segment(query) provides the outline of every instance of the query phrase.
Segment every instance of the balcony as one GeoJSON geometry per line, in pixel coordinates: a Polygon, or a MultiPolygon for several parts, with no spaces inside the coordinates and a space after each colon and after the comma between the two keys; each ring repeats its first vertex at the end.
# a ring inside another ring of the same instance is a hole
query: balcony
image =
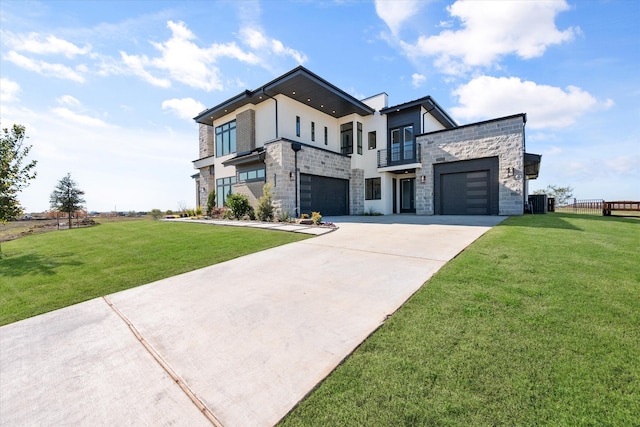
{"type": "Polygon", "coordinates": [[[405,144],[404,148],[396,147],[389,149],[378,150],[377,155],[377,165],[378,169],[385,168],[389,168],[386,170],[394,170],[397,165],[400,169],[409,165],[412,167],[421,167],[421,145],[405,144]]]}

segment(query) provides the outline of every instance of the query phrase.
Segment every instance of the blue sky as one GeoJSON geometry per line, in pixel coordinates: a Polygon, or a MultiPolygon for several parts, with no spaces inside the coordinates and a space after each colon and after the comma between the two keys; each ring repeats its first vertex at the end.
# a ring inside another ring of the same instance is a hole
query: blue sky
{"type": "Polygon", "coordinates": [[[25,124],[39,175],[19,197],[27,212],[49,209],[49,196],[58,180],[69,172],[86,193],[87,209],[95,211],[169,209],[195,206],[192,161],[198,157],[198,131],[191,117],[247,89],[254,89],[301,64],[359,99],[386,91],[391,106],[430,95],[460,124],[526,112],[526,151],[543,155],[540,177],[529,186],[533,190],[552,185],[573,186],[575,197],[640,200],[640,2],[632,1],[366,1],[33,1],[2,0],[0,7],[0,119],[2,127],[25,124]]]}

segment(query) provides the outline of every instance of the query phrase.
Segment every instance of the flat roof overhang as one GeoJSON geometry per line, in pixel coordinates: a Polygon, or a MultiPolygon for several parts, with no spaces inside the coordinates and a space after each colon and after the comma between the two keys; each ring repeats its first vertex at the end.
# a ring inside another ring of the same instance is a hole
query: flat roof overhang
{"type": "Polygon", "coordinates": [[[264,149],[265,148],[261,147],[257,149],[247,152],[238,153],[236,156],[221,163],[225,166],[235,166],[263,162],[266,154],[264,149]]]}
{"type": "Polygon", "coordinates": [[[526,179],[532,180],[533,179],[537,179],[539,173],[541,161],[541,155],[534,154],[528,153],[524,153],[524,172],[526,179]]]}
{"type": "Polygon", "coordinates": [[[372,114],[375,110],[301,66],[300,66],[253,91],[247,90],[210,109],[203,111],[193,119],[198,123],[213,126],[214,121],[248,104],[256,105],[278,95],[283,95],[331,116],[338,118],[354,113],[364,116],[372,114]]]}
{"type": "Polygon", "coordinates": [[[209,166],[214,165],[215,161],[215,156],[211,155],[213,156],[209,156],[199,159],[193,161],[194,167],[196,169],[198,169],[209,166]]]}
{"type": "Polygon", "coordinates": [[[440,107],[431,96],[429,96],[394,106],[385,108],[379,111],[382,114],[390,114],[413,108],[419,106],[423,108],[432,115],[447,129],[458,127],[458,124],[447,114],[445,110],[440,107]]]}

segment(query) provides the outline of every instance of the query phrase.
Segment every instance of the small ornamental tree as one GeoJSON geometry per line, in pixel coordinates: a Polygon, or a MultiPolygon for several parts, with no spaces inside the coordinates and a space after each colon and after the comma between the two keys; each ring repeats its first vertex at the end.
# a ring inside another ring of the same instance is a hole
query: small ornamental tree
{"type": "Polygon", "coordinates": [[[271,191],[271,185],[267,182],[263,187],[263,195],[259,198],[257,207],[256,208],[256,214],[257,218],[261,221],[269,221],[273,220],[274,214],[274,210],[272,202],[273,195],[271,191]]]}
{"type": "Polygon", "coordinates": [[[71,177],[69,173],[65,177],[60,180],[52,193],[50,197],[50,205],[52,209],[60,212],[64,212],[68,213],[69,225],[70,229],[72,226],[72,213],[82,208],[85,200],[82,196],[86,193],[78,188],[77,184],[71,177]]]}
{"type": "Polygon", "coordinates": [[[213,211],[216,206],[216,202],[215,191],[211,191],[208,196],[207,203],[207,208],[206,214],[210,216],[212,216],[213,211]]]}

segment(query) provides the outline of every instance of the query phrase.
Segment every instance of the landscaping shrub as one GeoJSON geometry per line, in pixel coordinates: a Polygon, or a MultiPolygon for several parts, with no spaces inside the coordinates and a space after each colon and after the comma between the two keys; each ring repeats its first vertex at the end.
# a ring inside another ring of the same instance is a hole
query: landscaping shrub
{"type": "Polygon", "coordinates": [[[322,222],[322,215],[318,212],[312,212],[311,218],[314,224],[316,225],[320,225],[322,222]]]}
{"type": "Polygon", "coordinates": [[[207,206],[206,211],[207,215],[214,216],[213,212],[216,207],[216,204],[215,191],[211,191],[208,196],[207,202],[207,206]]]}
{"type": "Polygon", "coordinates": [[[236,219],[240,219],[249,214],[251,207],[248,199],[246,195],[240,194],[230,194],[227,198],[226,203],[233,215],[236,219]]]}
{"type": "Polygon", "coordinates": [[[274,216],[274,209],[272,204],[272,200],[273,196],[271,190],[271,185],[267,182],[263,187],[263,195],[259,198],[255,213],[258,220],[263,221],[272,221],[274,216]]]}

